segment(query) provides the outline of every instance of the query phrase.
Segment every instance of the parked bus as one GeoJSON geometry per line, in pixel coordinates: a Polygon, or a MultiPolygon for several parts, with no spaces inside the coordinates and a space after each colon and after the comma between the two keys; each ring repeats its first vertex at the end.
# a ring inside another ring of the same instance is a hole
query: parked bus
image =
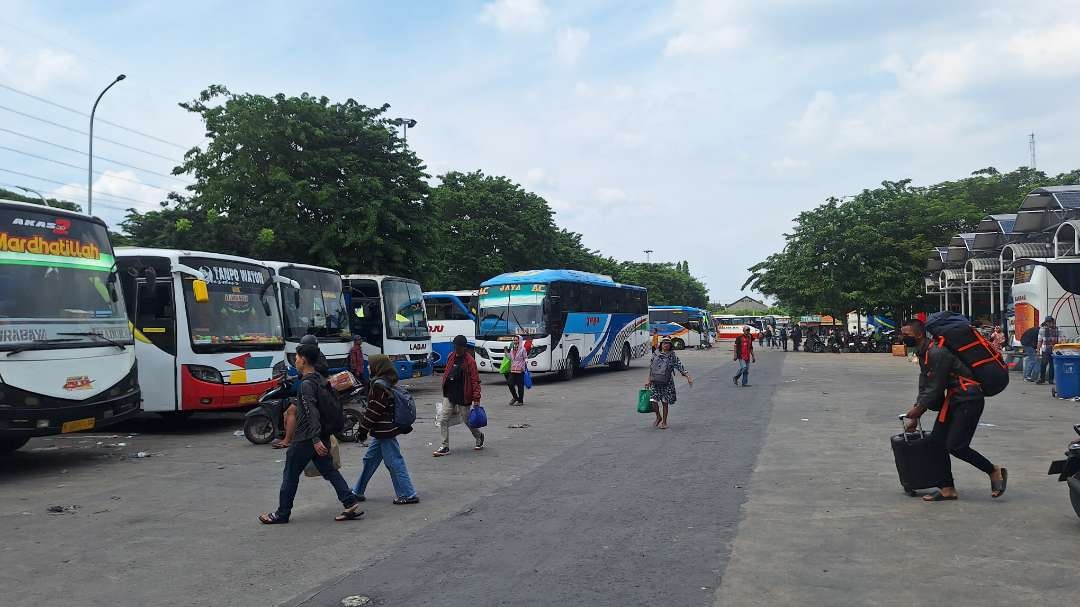
{"type": "Polygon", "coordinates": [[[677,350],[681,350],[687,347],[695,348],[712,346],[714,329],[711,316],[705,311],[698,308],[683,306],[649,306],[649,312],[650,330],[657,329],[662,337],[669,337],[672,341],[672,347],[677,350]]]}
{"type": "Polygon", "coordinates": [[[761,331],[760,326],[761,316],[745,316],[725,315],[721,314],[712,316],[716,327],[716,340],[734,340],[737,336],[742,334],[744,327],[750,327],[752,336],[756,339],[761,331]]]}
{"type": "Polygon", "coordinates": [[[76,212],[0,199],[0,453],[16,450],[33,437],[106,427],[138,413],[140,402],[133,341],[124,306],[123,295],[116,282],[117,272],[106,225],[101,220],[76,212]]]}
{"type": "Polygon", "coordinates": [[[478,291],[452,291],[424,293],[424,297],[429,329],[432,337],[433,363],[436,368],[442,368],[453,348],[452,341],[456,335],[463,335],[473,344],[475,340],[476,310],[478,291]]]}
{"type": "Polygon", "coordinates": [[[369,354],[387,354],[393,362],[400,379],[428,376],[433,373],[431,335],[428,327],[421,285],[415,280],[391,276],[355,274],[344,276],[344,297],[352,334],[362,336],[364,340],[364,353],[369,354]]]}
{"type": "Polygon", "coordinates": [[[642,357],[649,348],[647,291],[641,287],[619,284],[607,276],[571,270],[534,270],[503,274],[485,281],[480,288],[476,350],[480,372],[498,372],[508,346],[514,335],[523,335],[532,342],[528,355],[529,370],[536,372],[559,372],[564,379],[570,379],[582,368],[606,364],[622,369],[628,368],[633,359],[642,357]]]}
{"type": "Polygon", "coordinates": [[[1075,338],[1080,336],[1080,301],[1076,294],[1065,290],[1048,267],[1061,268],[1059,272],[1071,271],[1075,264],[1073,260],[1039,258],[1027,260],[1018,260],[1018,264],[1024,263],[1015,267],[1011,292],[1014,307],[1013,328],[1011,339],[1014,346],[1019,346],[1019,339],[1027,329],[1039,326],[1048,315],[1055,319],[1062,338],[1075,338]]]}
{"type": "Polygon", "coordinates": [[[135,350],[143,385],[143,410],[167,414],[186,415],[194,412],[239,408],[255,404],[261,394],[275,385],[275,377],[285,372],[283,331],[276,282],[289,281],[274,275],[270,268],[261,262],[247,258],[204,252],[118,247],[117,260],[135,335],[135,350]]]}
{"type": "Polygon", "coordinates": [[[266,263],[276,275],[289,281],[281,284],[278,291],[284,328],[285,354],[289,375],[296,375],[295,364],[295,353],[301,339],[308,334],[314,335],[319,341],[319,348],[326,358],[331,372],[348,368],[348,353],[351,347],[352,336],[349,325],[349,318],[342,292],[343,286],[341,275],[336,271],[322,267],[274,261],[266,263]]]}

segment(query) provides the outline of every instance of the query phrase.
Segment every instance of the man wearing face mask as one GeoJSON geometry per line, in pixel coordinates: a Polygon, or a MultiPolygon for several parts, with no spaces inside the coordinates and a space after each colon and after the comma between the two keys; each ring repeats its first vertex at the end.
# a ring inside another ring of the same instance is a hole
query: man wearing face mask
{"type": "MultiPolygon", "coordinates": [[[[978,382],[973,379],[970,369],[949,349],[932,341],[928,336],[923,321],[912,319],[901,329],[905,346],[916,348],[920,368],[919,389],[915,404],[906,414],[908,432],[916,428],[916,420],[928,410],[938,411],[930,439],[953,456],[967,462],[990,476],[992,498],[1000,497],[1006,490],[1007,470],[994,464],[970,446],[984,408],[984,396],[978,382]]],[[[947,464],[937,492],[922,497],[927,502],[954,500],[958,499],[950,468],[947,464]]]]}

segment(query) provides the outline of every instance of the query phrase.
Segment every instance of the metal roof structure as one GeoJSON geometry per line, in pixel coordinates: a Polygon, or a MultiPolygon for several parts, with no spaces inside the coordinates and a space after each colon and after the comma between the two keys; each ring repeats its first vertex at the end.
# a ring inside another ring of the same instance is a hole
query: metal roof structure
{"type": "Polygon", "coordinates": [[[928,252],[926,271],[931,272],[937,272],[945,268],[948,263],[948,247],[935,247],[928,252]]]}
{"type": "Polygon", "coordinates": [[[1033,233],[1047,231],[1054,228],[1067,219],[1073,219],[1080,218],[1080,185],[1071,185],[1067,186],[1053,186],[1037,188],[1026,196],[1019,207],[1013,230],[1017,233],[1033,233]]]}
{"type": "Polygon", "coordinates": [[[1080,224],[1080,220],[1066,220],[1059,225],[1055,231],[1053,239],[1053,255],[1056,258],[1073,257],[1080,255],[1080,230],[1077,229],[1080,224]]]}
{"type": "Polygon", "coordinates": [[[1001,214],[989,215],[979,222],[976,228],[974,247],[980,250],[997,250],[1017,237],[1013,231],[1017,214],[1012,214],[1001,214]]]}

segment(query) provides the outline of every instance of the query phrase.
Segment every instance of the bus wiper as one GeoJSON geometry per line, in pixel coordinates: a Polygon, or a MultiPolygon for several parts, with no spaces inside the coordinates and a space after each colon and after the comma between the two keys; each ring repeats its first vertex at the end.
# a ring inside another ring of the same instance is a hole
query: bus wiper
{"type": "Polygon", "coordinates": [[[57,335],[72,336],[76,336],[95,337],[105,341],[114,346],[122,350],[125,350],[125,346],[119,342],[118,342],[99,333],[93,332],[62,332],[57,335]]]}
{"type": "Polygon", "coordinates": [[[36,346],[45,346],[53,344],[77,342],[81,340],[66,338],[51,338],[49,339],[36,339],[31,342],[25,344],[17,347],[7,352],[5,356],[10,356],[21,352],[39,349],[43,349],[36,346]]]}

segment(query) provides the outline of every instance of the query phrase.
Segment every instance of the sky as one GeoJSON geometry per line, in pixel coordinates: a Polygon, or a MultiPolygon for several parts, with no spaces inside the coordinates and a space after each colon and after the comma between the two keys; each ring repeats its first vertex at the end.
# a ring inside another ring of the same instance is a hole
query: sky
{"type": "Polygon", "coordinates": [[[686,261],[709,288],[712,301],[734,302],[750,266],[781,248],[793,217],[833,196],[848,196],[886,181],[908,178],[923,186],[992,166],[1004,171],[1030,164],[1029,133],[1036,133],[1037,166],[1051,175],[1080,167],[1074,153],[1080,137],[1080,0],[972,1],[622,0],[551,0],[248,2],[0,2],[0,187],[24,186],[79,202],[86,200],[86,115],[96,96],[120,72],[127,76],[101,100],[95,125],[95,213],[115,227],[128,207],[153,210],[166,193],[190,181],[169,174],[186,149],[203,142],[200,121],[177,106],[211,84],[224,84],[234,92],[312,94],[392,107],[391,115],[417,119],[407,138],[433,177],[454,169],[505,176],[548,199],[560,226],[582,233],[587,246],[619,259],[665,261],[686,261]]]}

